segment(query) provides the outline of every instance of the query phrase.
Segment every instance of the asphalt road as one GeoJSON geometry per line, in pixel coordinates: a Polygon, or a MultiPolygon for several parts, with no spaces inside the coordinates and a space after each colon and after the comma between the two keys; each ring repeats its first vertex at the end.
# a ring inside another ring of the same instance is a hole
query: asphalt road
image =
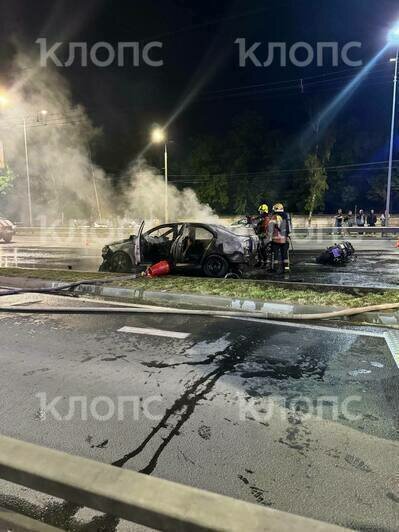
{"type": "MultiPolygon", "coordinates": [[[[329,267],[316,264],[315,258],[323,248],[322,244],[317,251],[297,249],[295,244],[295,250],[291,255],[292,266],[290,274],[283,279],[294,281],[326,283],[331,284],[354,285],[370,287],[399,287],[399,250],[390,242],[391,248],[386,250],[358,251],[356,261],[342,267],[329,267]]],[[[10,244],[0,243],[0,267],[11,267],[69,269],[77,271],[97,271],[101,261],[101,242],[89,242],[83,246],[81,241],[76,240],[76,246],[70,245],[63,247],[59,241],[38,241],[33,246],[30,238],[17,236],[15,242],[10,244]]],[[[263,271],[255,271],[250,276],[260,279],[277,279],[276,275],[267,274],[263,271]]]]}
{"type": "MultiPolygon", "coordinates": [[[[298,250],[291,253],[292,265],[290,274],[284,277],[284,280],[299,281],[309,283],[318,283],[368,287],[391,288],[399,288],[399,251],[357,251],[354,261],[340,267],[334,266],[326,266],[317,264],[315,260],[319,252],[298,250]]],[[[253,277],[261,279],[276,278],[269,275],[254,273],[253,277]]]]}
{"type": "MultiPolygon", "coordinates": [[[[1,400],[0,418],[3,434],[86,457],[250,501],[270,507],[331,522],[359,530],[396,531],[399,520],[399,371],[383,338],[373,336],[372,329],[364,336],[343,327],[271,324],[252,320],[215,319],[183,316],[120,316],[0,314],[1,400]]],[[[19,509],[72,530],[113,530],[123,528],[112,517],[98,518],[93,513],[2,482],[0,505],[19,509]]],[[[3,304],[65,305],[65,299],[57,296],[3,296],[3,304]]],[[[84,305],[89,304],[67,298],[67,304],[84,305]]]]}

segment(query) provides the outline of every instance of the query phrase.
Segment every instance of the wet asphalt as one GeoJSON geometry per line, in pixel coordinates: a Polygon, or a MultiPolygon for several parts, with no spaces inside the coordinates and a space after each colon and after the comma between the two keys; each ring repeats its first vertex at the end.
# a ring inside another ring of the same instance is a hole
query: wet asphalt
{"type": "MultiPolygon", "coordinates": [[[[315,259],[324,247],[319,243],[320,249],[312,250],[297,249],[291,252],[291,273],[282,278],[275,274],[269,274],[264,270],[257,269],[251,272],[246,276],[252,279],[267,280],[282,280],[307,283],[333,284],[351,286],[387,288],[399,288],[399,251],[392,242],[392,249],[371,250],[367,251],[362,250],[357,252],[355,260],[344,266],[338,267],[318,265],[315,259]]],[[[97,271],[101,262],[101,243],[90,243],[86,246],[82,246],[79,242],[74,246],[60,247],[59,241],[51,242],[36,241],[36,245],[30,245],[30,239],[17,236],[15,242],[10,244],[0,243],[0,267],[8,267],[66,269],[77,271],[97,271]]]]}
{"type": "MultiPolygon", "coordinates": [[[[1,399],[0,417],[3,434],[86,457],[271,507],[361,530],[396,530],[399,519],[399,371],[383,338],[363,335],[337,324],[311,326],[262,323],[252,320],[215,319],[183,316],[0,315],[1,399]],[[186,338],[151,336],[152,328],[187,334],[186,338]],[[139,327],[145,334],[120,331],[122,327],[139,327]],[[87,414],[74,404],[83,404],[87,404],[87,414]],[[54,400],[55,410],[45,408],[54,400]]],[[[137,530],[119,523],[114,518],[93,516],[89,511],[2,483],[0,505],[27,512],[70,530],[137,530]]],[[[90,303],[54,296],[4,296],[2,304],[86,305],[90,303]]]]}

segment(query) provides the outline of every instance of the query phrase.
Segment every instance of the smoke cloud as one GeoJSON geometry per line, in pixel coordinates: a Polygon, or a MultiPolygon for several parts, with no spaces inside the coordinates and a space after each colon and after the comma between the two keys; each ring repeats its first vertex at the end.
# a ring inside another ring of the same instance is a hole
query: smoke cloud
{"type": "MultiPolygon", "coordinates": [[[[56,224],[73,219],[89,220],[126,218],[132,220],[143,219],[164,221],[164,180],[157,170],[148,166],[144,160],[132,163],[121,180],[125,184],[115,188],[104,170],[91,162],[91,146],[102,131],[94,128],[82,106],[73,104],[69,86],[56,68],[38,67],[36,62],[26,54],[18,53],[15,59],[14,83],[8,87],[9,104],[0,109],[0,139],[3,143],[7,165],[15,175],[13,188],[0,201],[1,214],[6,215],[16,221],[28,222],[27,186],[23,121],[26,121],[27,138],[34,224],[56,224]]],[[[169,220],[188,220],[217,221],[217,217],[208,206],[201,204],[193,190],[189,189],[179,191],[173,184],[169,184],[169,220]]]]}
{"type": "Polygon", "coordinates": [[[107,186],[105,174],[101,169],[91,165],[89,153],[91,142],[99,132],[93,128],[82,107],[73,105],[68,86],[57,71],[46,68],[37,68],[32,60],[26,55],[18,54],[15,60],[15,82],[8,90],[8,105],[3,108],[0,117],[0,133],[4,146],[6,163],[15,175],[14,189],[7,194],[7,213],[19,220],[28,221],[26,165],[23,122],[26,122],[27,139],[34,222],[38,223],[44,216],[53,221],[63,216],[67,218],[77,218],[94,215],[96,205],[93,181],[95,177],[99,189],[107,186]]]}
{"type": "MultiPolygon", "coordinates": [[[[164,217],[165,201],[165,186],[164,177],[155,169],[149,166],[143,159],[132,164],[129,169],[127,175],[129,184],[124,191],[125,211],[125,217],[132,216],[141,219],[163,221],[164,217]]],[[[168,183],[168,205],[169,221],[201,221],[211,223],[216,223],[218,218],[209,206],[201,204],[193,190],[189,188],[182,190],[178,190],[173,184],[168,183]]]]}

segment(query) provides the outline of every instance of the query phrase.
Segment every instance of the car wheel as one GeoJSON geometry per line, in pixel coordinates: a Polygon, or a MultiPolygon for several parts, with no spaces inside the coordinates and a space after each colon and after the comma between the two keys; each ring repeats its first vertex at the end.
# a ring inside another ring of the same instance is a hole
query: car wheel
{"type": "Polygon", "coordinates": [[[210,277],[224,278],[230,269],[228,261],[222,256],[218,255],[209,255],[205,260],[203,266],[203,272],[205,276],[210,277]]]}
{"type": "Polygon", "coordinates": [[[117,251],[111,258],[111,271],[119,273],[128,273],[132,271],[132,262],[129,256],[125,252],[121,251],[117,251]]]}
{"type": "Polygon", "coordinates": [[[3,237],[3,238],[6,243],[10,243],[12,241],[13,235],[11,234],[5,234],[3,237]]]}

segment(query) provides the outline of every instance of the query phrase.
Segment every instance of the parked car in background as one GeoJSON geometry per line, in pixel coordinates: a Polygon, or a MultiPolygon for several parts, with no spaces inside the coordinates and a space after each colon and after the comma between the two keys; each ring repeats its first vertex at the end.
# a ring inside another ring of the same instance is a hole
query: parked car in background
{"type": "Polygon", "coordinates": [[[0,239],[1,239],[8,243],[11,242],[16,232],[16,228],[14,224],[10,221],[4,218],[0,218],[0,239]]]}
{"type": "Polygon", "coordinates": [[[143,233],[144,221],[137,234],[125,240],[115,242],[105,246],[102,251],[103,262],[99,271],[130,272],[137,266],[154,264],[162,260],[168,260],[172,267],[172,272],[187,270],[197,271],[209,277],[224,277],[230,273],[240,273],[248,267],[252,267],[257,261],[258,237],[237,235],[226,227],[219,225],[196,223],[174,223],[159,225],[143,233]]]}

